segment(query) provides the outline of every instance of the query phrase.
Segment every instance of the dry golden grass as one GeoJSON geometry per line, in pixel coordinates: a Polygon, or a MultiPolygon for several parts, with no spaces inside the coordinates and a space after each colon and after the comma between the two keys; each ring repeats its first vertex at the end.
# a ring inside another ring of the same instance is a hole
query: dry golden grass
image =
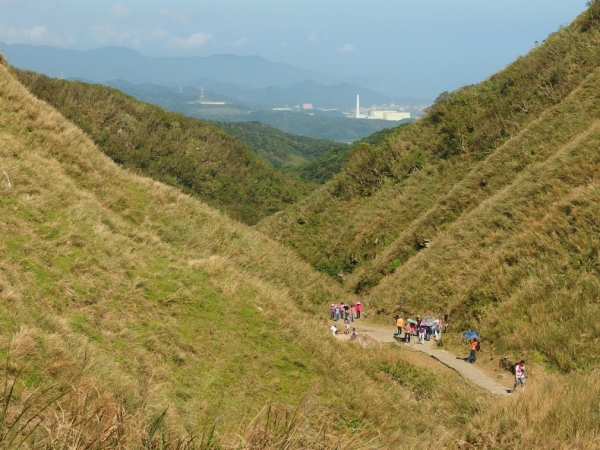
{"type": "Polygon", "coordinates": [[[0,354],[10,362],[0,373],[16,391],[5,399],[8,414],[0,444],[10,448],[21,431],[17,418],[22,411],[26,427],[37,425],[23,438],[25,447],[49,445],[58,448],[144,447],[186,448],[186,436],[199,436],[194,448],[209,448],[208,435],[222,447],[249,448],[384,448],[396,442],[420,443],[420,437],[433,433],[427,421],[401,422],[399,398],[412,398],[409,390],[389,379],[382,379],[372,364],[379,358],[335,343],[315,315],[322,304],[341,299],[341,290],[288,250],[170,187],[123,171],[100,153],[83,133],[16,83],[2,64],[0,71],[0,168],[9,174],[12,184],[0,183],[0,232],[3,251],[0,260],[1,305],[0,354]],[[267,418],[265,404],[278,413],[267,418]]]}
{"type": "Polygon", "coordinates": [[[540,385],[526,386],[524,393],[518,392],[514,401],[494,404],[473,419],[466,437],[469,447],[489,449],[520,448],[540,448],[556,450],[569,449],[596,449],[600,444],[600,433],[597,425],[599,417],[597,405],[594,400],[599,394],[600,387],[598,373],[594,372],[588,375],[574,374],[568,377],[553,376],[540,385]]]}

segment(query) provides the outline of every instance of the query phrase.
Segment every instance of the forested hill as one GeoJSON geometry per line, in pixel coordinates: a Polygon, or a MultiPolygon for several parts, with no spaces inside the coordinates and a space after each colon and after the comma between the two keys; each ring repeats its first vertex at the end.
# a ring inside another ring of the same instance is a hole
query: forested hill
{"type": "Polygon", "coordinates": [[[599,312],[599,261],[597,188],[600,165],[597,148],[600,87],[600,2],[591,2],[588,10],[567,27],[562,28],[528,54],[479,84],[441,95],[421,120],[394,130],[381,144],[365,144],[351,153],[340,174],[308,198],[260,224],[261,230],[296,250],[315,267],[343,281],[347,291],[360,294],[382,315],[395,312],[399,300],[404,298],[410,311],[436,311],[441,307],[449,311],[459,327],[482,329],[500,351],[528,351],[560,370],[599,367],[593,347],[598,339],[580,341],[570,330],[599,312]]]}
{"type": "Polygon", "coordinates": [[[259,122],[252,121],[248,122],[212,122],[216,127],[221,129],[231,136],[238,139],[249,147],[259,156],[278,168],[303,165],[317,159],[329,151],[341,151],[349,149],[349,145],[337,143],[331,140],[307,137],[284,132],[259,122]]]}
{"type": "Polygon", "coordinates": [[[296,178],[290,178],[254,154],[245,146],[208,123],[141,102],[114,89],[98,85],[54,79],[31,72],[13,70],[17,77],[39,98],[51,104],[90,135],[102,151],[123,167],[130,169],[177,187],[193,195],[233,217],[248,224],[252,224],[296,201],[308,192],[308,186],[296,178]]]}

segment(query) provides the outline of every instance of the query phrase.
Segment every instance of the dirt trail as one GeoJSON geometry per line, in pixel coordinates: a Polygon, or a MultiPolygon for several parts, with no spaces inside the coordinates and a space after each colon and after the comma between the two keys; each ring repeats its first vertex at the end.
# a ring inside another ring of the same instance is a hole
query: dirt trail
{"type": "MultiPolygon", "coordinates": [[[[375,340],[382,343],[391,343],[401,345],[406,348],[424,353],[434,358],[446,366],[452,369],[464,378],[469,380],[478,386],[495,394],[502,395],[510,395],[511,389],[499,383],[487,375],[475,364],[470,364],[463,359],[445,350],[436,347],[433,340],[427,341],[423,344],[418,344],[417,339],[413,337],[410,343],[400,343],[392,336],[396,328],[388,327],[384,327],[356,322],[352,324],[358,333],[362,333],[369,336],[375,340]]],[[[343,334],[343,324],[336,337],[340,340],[347,340],[349,337],[343,334]]]]}

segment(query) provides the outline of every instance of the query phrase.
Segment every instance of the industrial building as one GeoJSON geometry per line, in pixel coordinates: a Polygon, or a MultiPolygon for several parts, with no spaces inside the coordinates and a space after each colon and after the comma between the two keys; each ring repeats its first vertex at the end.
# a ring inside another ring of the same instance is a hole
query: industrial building
{"type": "Polygon", "coordinates": [[[410,112],[402,112],[390,110],[380,110],[372,109],[368,111],[368,114],[360,114],[360,99],[358,94],[357,96],[356,105],[356,109],[355,118],[360,119],[375,119],[393,121],[399,121],[412,118],[410,112]]]}

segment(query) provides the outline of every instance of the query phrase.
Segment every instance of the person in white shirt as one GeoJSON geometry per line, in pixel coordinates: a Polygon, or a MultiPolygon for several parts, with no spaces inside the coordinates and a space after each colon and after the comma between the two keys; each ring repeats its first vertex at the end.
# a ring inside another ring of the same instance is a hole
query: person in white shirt
{"type": "Polygon", "coordinates": [[[524,392],[525,382],[525,362],[526,361],[522,360],[515,366],[515,381],[514,385],[513,392],[515,392],[517,387],[520,386],[522,387],[522,392],[524,392]]]}

